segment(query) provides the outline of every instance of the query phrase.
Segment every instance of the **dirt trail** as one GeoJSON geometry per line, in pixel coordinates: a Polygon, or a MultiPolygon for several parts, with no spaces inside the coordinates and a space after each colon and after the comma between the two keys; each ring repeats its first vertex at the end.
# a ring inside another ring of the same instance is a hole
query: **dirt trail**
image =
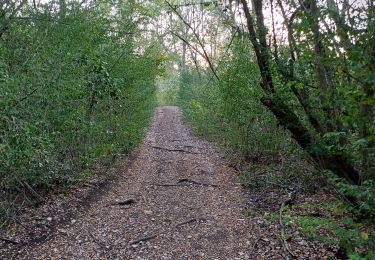
{"type": "Polygon", "coordinates": [[[168,106],[157,108],[144,144],[139,148],[138,156],[129,168],[125,169],[117,184],[88,209],[78,215],[67,225],[57,229],[57,233],[52,238],[33,247],[25,247],[18,252],[16,259],[164,259],[252,259],[251,250],[254,240],[248,221],[241,214],[243,199],[240,185],[236,175],[209,143],[193,136],[188,128],[182,123],[181,114],[177,107],[168,106]],[[127,205],[113,205],[115,200],[134,199],[135,203],[127,205]],[[147,241],[137,243],[136,241],[145,237],[147,241]]]}

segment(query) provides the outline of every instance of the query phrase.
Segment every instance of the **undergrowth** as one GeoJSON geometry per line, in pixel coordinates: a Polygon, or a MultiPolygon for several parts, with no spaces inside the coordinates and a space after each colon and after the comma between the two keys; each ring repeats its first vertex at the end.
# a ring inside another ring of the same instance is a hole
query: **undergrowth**
{"type": "MultiPolygon", "coordinates": [[[[273,117],[261,105],[255,97],[260,94],[250,87],[257,81],[248,77],[242,78],[237,74],[239,69],[231,67],[234,71],[224,75],[224,82],[216,82],[206,76],[190,71],[183,71],[180,76],[178,104],[182,109],[185,118],[197,134],[218,144],[228,159],[239,172],[242,184],[252,192],[263,192],[264,197],[268,191],[273,191],[281,197],[292,193],[303,198],[314,197],[315,202],[309,202],[294,206],[288,212],[284,220],[286,227],[300,233],[308,240],[316,241],[324,244],[328,247],[334,245],[338,250],[336,254],[344,259],[347,257],[351,259],[371,259],[374,255],[374,237],[371,213],[373,209],[373,188],[364,189],[364,185],[354,190],[355,186],[345,184],[341,179],[328,177],[309,163],[308,156],[298,147],[285,130],[280,128],[273,117]],[[329,192],[334,187],[333,197],[339,198],[332,201],[325,201],[315,204],[319,201],[317,191],[329,192]],[[347,203],[342,198],[346,195],[354,196],[362,201],[360,208],[347,203]],[[238,80],[232,84],[228,84],[230,76],[233,72],[238,80]],[[310,207],[311,215],[305,215],[301,213],[303,207],[310,207]],[[323,216],[314,215],[316,211],[322,212],[323,216]],[[250,86],[246,89],[240,87],[240,85],[250,86]]],[[[277,204],[272,207],[279,209],[281,204],[277,204]]],[[[275,203],[281,203],[276,198],[275,203]]],[[[274,220],[279,219],[276,215],[274,220]]]]}

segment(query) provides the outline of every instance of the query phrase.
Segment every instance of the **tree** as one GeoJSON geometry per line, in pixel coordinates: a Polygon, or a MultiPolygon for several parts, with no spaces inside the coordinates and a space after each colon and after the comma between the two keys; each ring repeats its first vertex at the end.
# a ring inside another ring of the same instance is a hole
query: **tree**
{"type": "MultiPolygon", "coordinates": [[[[325,151],[322,136],[333,130],[330,127],[325,129],[321,128],[317,129],[321,131],[320,136],[311,132],[311,130],[305,126],[298,117],[278,95],[279,94],[275,91],[270,62],[270,51],[266,41],[266,34],[267,30],[264,24],[263,7],[262,0],[253,0],[253,5],[256,17],[256,26],[247,4],[246,0],[241,0],[246,19],[249,36],[255,51],[262,78],[261,86],[266,95],[262,98],[262,103],[271,110],[282,126],[289,130],[294,138],[300,145],[314,160],[317,164],[326,169],[330,170],[339,176],[344,177],[352,184],[360,184],[361,180],[358,171],[350,164],[346,154],[330,154],[325,151]],[[318,146],[319,151],[311,148],[318,146]]],[[[328,68],[322,65],[320,60],[325,58],[317,21],[317,9],[316,2],[312,0],[310,6],[312,19],[314,20],[313,24],[314,46],[315,54],[319,59],[316,63],[319,85],[323,92],[323,96],[327,96],[326,90],[333,91],[332,81],[328,75],[328,68]]],[[[327,112],[326,118],[332,120],[331,112],[336,108],[331,107],[322,109],[327,112]]]]}

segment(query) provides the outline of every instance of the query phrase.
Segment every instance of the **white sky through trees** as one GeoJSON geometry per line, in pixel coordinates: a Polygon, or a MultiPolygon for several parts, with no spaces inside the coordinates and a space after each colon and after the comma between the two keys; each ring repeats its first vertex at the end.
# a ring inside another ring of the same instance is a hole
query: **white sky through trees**
{"type": "MultiPolygon", "coordinates": [[[[168,0],[172,5],[177,6],[176,10],[183,16],[185,20],[199,31],[199,37],[202,39],[197,40],[191,29],[186,29],[181,20],[166,4],[164,0],[150,1],[139,1],[135,0],[136,3],[143,5],[145,9],[152,8],[156,5],[163,9],[153,23],[146,25],[141,25],[140,29],[144,31],[144,37],[148,38],[152,37],[152,32],[157,34],[159,39],[170,53],[178,55],[182,55],[183,41],[177,37],[173,33],[178,34],[187,40],[191,46],[187,46],[186,62],[193,64],[191,52],[203,52],[203,47],[213,61],[219,60],[231,40],[232,35],[231,28],[227,25],[226,16],[228,14],[229,0],[168,0]],[[213,3],[207,4],[202,9],[202,3],[213,3]],[[181,34],[181,29],[186,31],[181,34]],[[201,40],[201,44],[197,43],[201,40]]],[[[282,46],[287,44],[287,30],[277,0],[273,0],[275,33],[277,43],[282,46]]],[[[270,4],[270,0],[263,0],[264,9],[265,23],[269,30],[268,36],[268,40],[271,41],[272,33],[272,25],[270,4]]],[[[237,7],[233,10],[234,18],[233,25],[246,31],[245,21],[241,7],[237,7]]],[[[325,0],[323,1],[318,1],[319,5],[324,8],[333,8],[341,9],[345,0],[325,0]]],[[[347,2],[354,8],[362,7],[366,8],[367,4],[366,0],[348,0],[347,2]]],[[[35,5],[51,3],[55,3],[58,9],[59,0],[28,0],[31,5],[35,5]]],[[[287,1],[283,1],[286,13],[289,17],[295,10],[287,1]]],[[[328,19],[322,22],[321,30],[324,31],[326,26],[334,27],[333,22],[328,19]]],[[[201,54],[196,56],[201,66],[207,65],[201,54]]],[[[90,0],[75,1],[82,2],[93,3],[90,0]]],[[[66,2],[72,2],[76,0],[66,0],[66,2]]],[[[353,17],[359,13],[352,13],[353,17]]],[[[248,1],[250,7],[252,1],[248,1]]]]}

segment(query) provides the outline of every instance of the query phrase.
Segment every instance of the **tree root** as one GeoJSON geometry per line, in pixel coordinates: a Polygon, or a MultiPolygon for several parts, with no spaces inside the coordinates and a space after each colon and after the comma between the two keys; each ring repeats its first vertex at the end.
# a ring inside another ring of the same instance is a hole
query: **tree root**
{"type": "Polygon", "coordinates": [[[174,187],[178,186],[183,187],[181,186],[186,186],[186,184],[192,184],[201,186],[214,187],[218,187],[218,186],[214,184],[204,183],[198,182],[187,178],[183,178],[183,179],[178,180],[177,184],[154,184],[157,186],[170,187],[174,187]]]}
{"type": "Polygon", "coordinates": [[[147,241],[155,238],[162,233],[158,233],[160,234],[155,234],[150,236],[144,237],[130,242],[131,245],[135,245],[142,242],[146,242],[147,241]]]}
{"type": "Polygon", "coordinates": [[[135,202],[135,200],[133,199],[128,199],[121,201],[117,201],[111,204],[112,205],[127,205],[134,204],[135,202]]]}
{"type": "Polygon", "coordinates": [[[1,238],[0,236],[0,240],[4,242],[9,244],[18,245],[19,243],[19,242],[9,239],[5,238],[1,238]]]}
{"type": "Polygon", "coordinates": [[[168,151],[175,152],[180,152],[192,154],[202,154],[200,153],[189,151],[182,149],[172,149],[163,147],[155,146],[150,146],[155,149],[168,151]]]}

